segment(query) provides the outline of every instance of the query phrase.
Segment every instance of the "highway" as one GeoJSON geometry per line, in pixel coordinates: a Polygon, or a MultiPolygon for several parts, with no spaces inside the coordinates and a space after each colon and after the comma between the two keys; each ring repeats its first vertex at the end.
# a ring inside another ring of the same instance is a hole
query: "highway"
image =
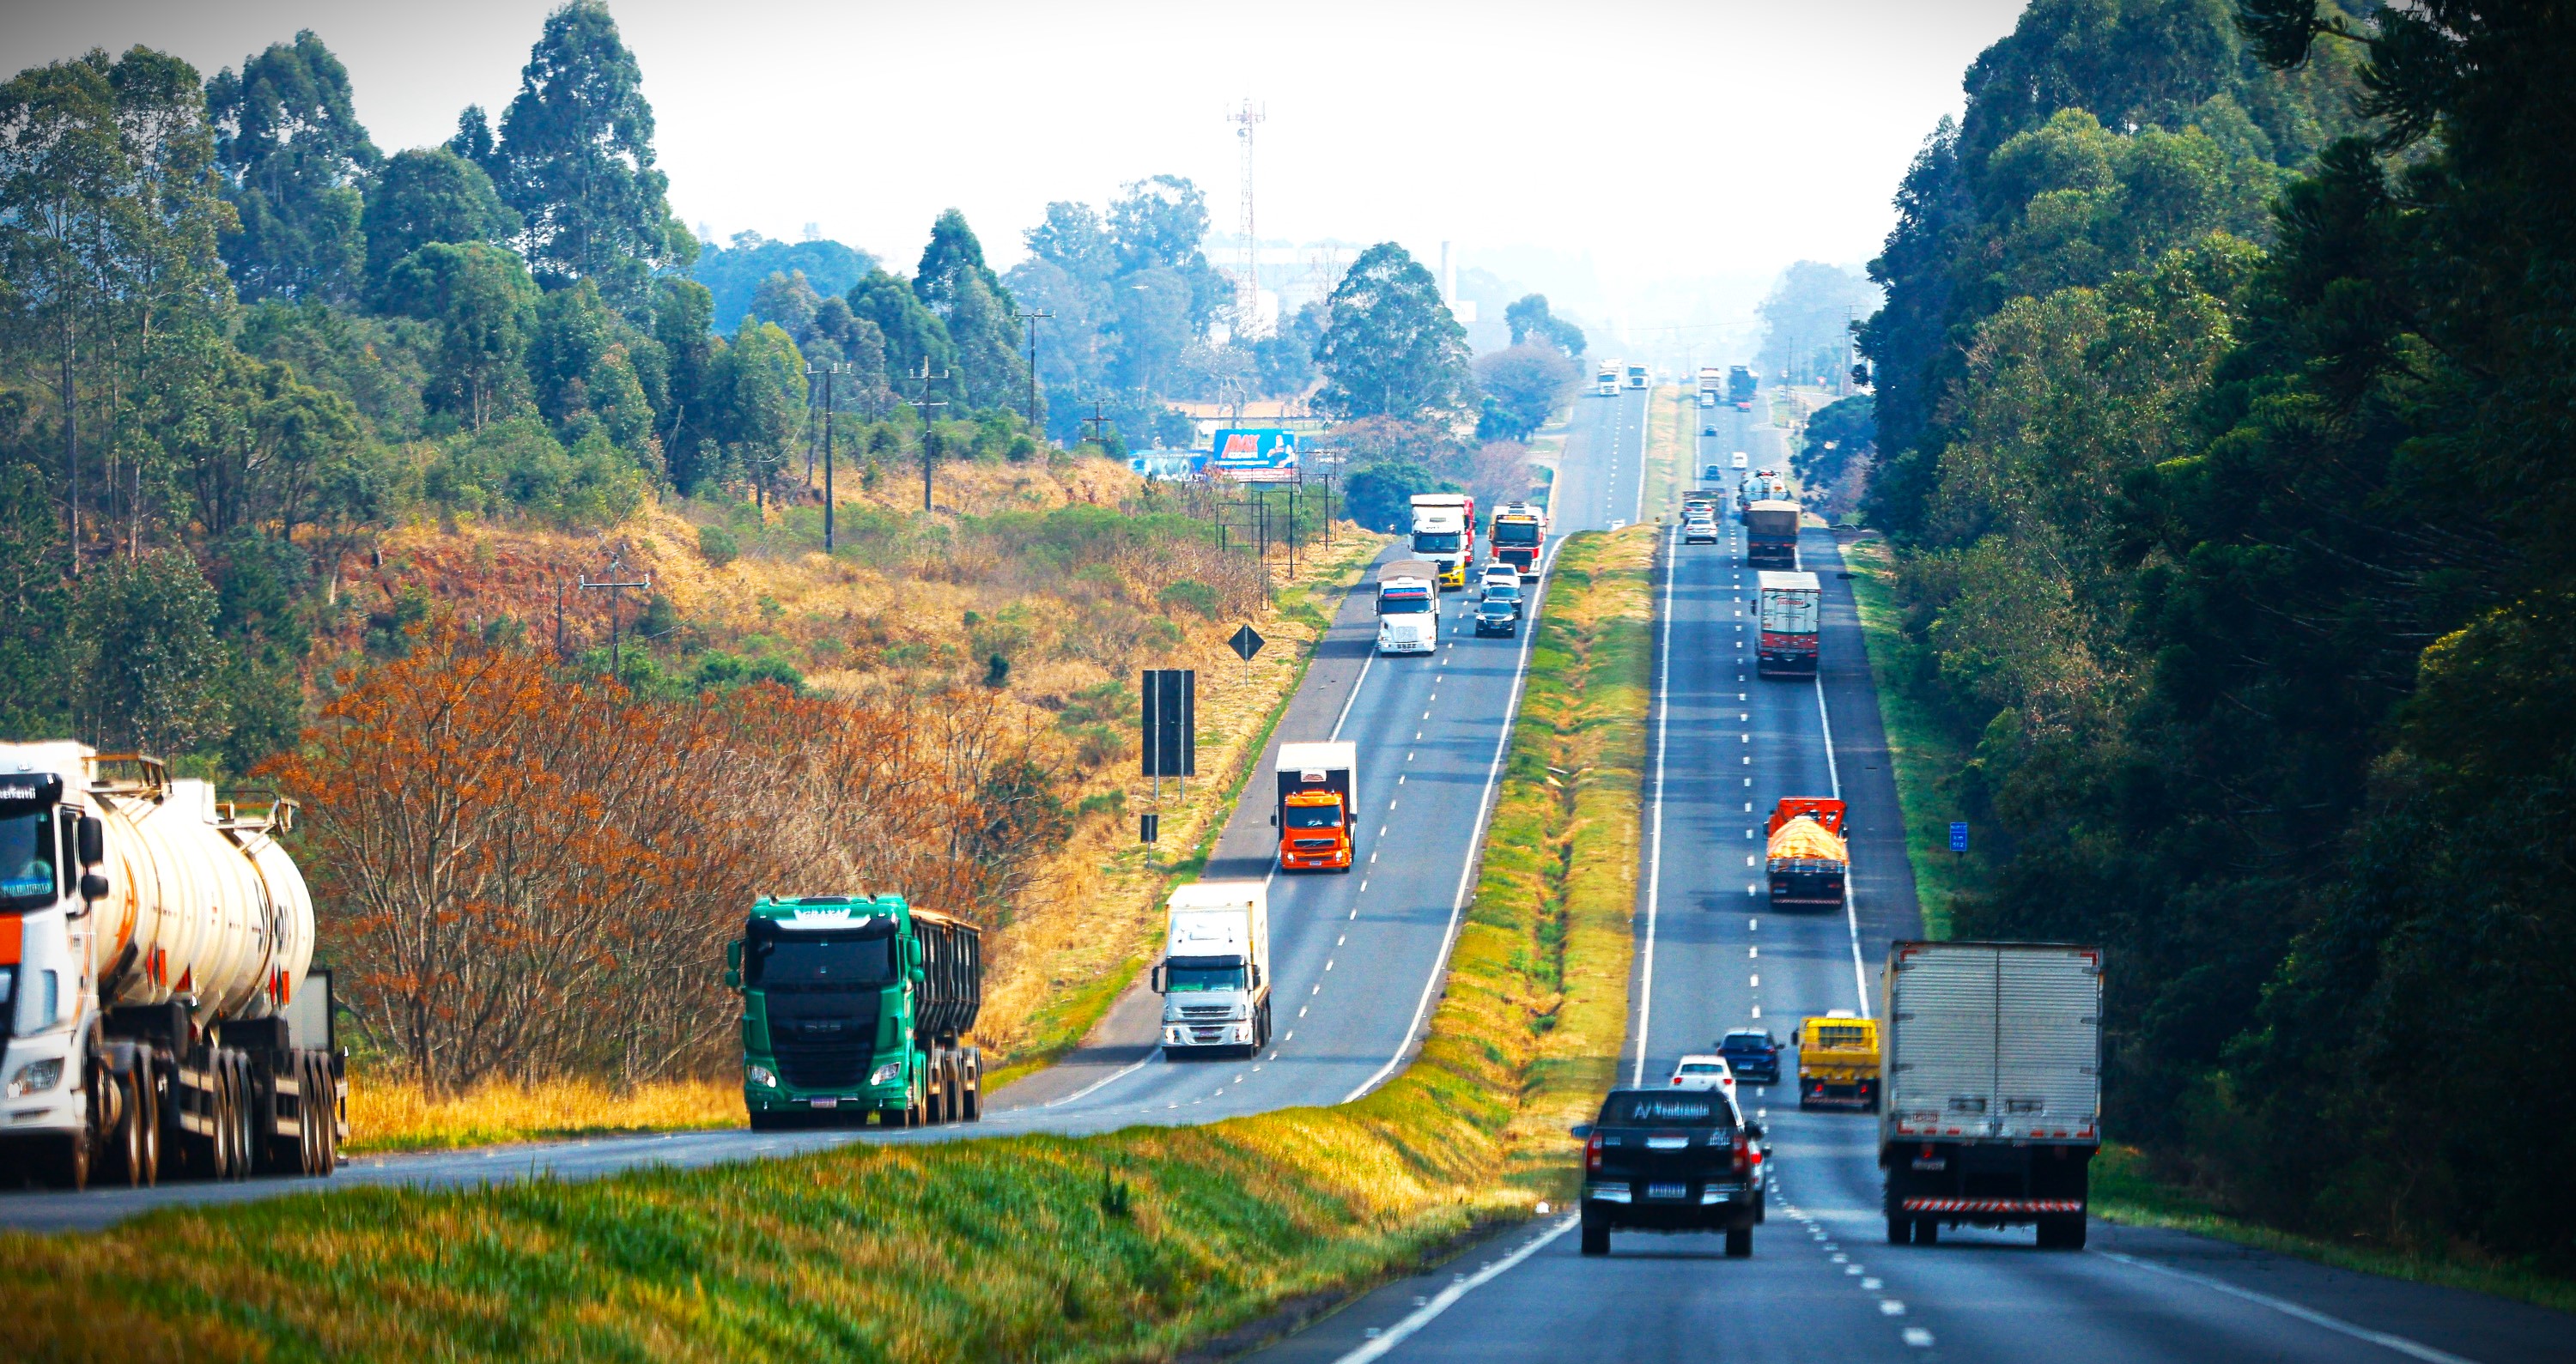
{"type": "MultiPolygon", "coordinates": [[[[97,1228],[152,1207],[245,1201],[353,1185],[458,1186],[529,1177],[591,1178],[642,1165],[699,1166],[869,1141],[939,1141],[1030,1132],[1088,1133],[1142,1123],[1196,1123],[1291,1106],[1338,1103],[1361,1095],[1400,1069],[1429,1017],[1470,874],[1532,636],[1476,638],[1468,621],[1471,594],[1446,595],[1442,647],[1434,657],[1375,658],[1373,593],[1365,588],[1346,598],[1271,743],[1339,737],[1358,743],[1359,867],[1349,874],[1272,875],[1268,751],[1221,835],[1205,877],[1270,877],[1275,1033],[1272,1049],[1249,1060],[1168,1060],[1157,1049],[1159,997],[1133,989],[1067,1062],[992,1095],[984,1122],[915,1130],[699,1131],[355,1158],[330,1179],[266,1178],[231,1184],[172,1182],[153,1188],[0,1194],[0,1225],[43,1230],[97,1228]]],[[[1634,520],[1642,481],[1645,395],[1630,393],[1577,406],[1563,460],[1559,534],[1634,520]]]]}
{"type": "MultiPolygon", "coordinates": [[[[1507,1232],[1434,1271],[1392,1283],[1257,1357],[1265,1361],[1816,1360],[2136,1361],[2565,1360],[2576,1356],[2568,1317],[2479,1295],[2337,1270],[2180,1233],[2095,1224],[2085,1253],[2038,1252],[2029,1231],[1945,1230],[1939,1246],[1886,1245],[1871,1115],[1796,1111],[1793,1088],[1749,1095],[1775,1142],[1775,1188],[1750,1261],[1725,1260],[1721,1237],[1615,1233],[1609,1257],[1583,1258],[1562,1214],[1507,1232]]],[[[1658,590],[1658,706],[1650,762],[1630,1035],[1621,1078],[1661,1080],[1684,1051],[1705,1050],[1726,1029],[1758,1025],[1790,1041],[1800,1016],[1836,1008],[1872,1011],[1875,973],[1891,939],[1919,935],[1919,917],[1874,695],[1837,546],[1821,528],[1802,536],[1801,565],[1819,574],[1826,592],[1820,676],[1815,682],[1758,679],[1754,672],[1754,573],[1742,567],[1741,525],[1730,520],[1725,544],[1684,547],[1669,539],[1658,590]],[[1852,914],[1767,914],[1759,894],[1762,818],[1778,796],[1836,794],[1849,801],[1855,868],[1852,914]]],[[[1702,464],[1744,449],[1755,467],[1779,467],[1781,431],[1721,407],[1702,464]]]]}

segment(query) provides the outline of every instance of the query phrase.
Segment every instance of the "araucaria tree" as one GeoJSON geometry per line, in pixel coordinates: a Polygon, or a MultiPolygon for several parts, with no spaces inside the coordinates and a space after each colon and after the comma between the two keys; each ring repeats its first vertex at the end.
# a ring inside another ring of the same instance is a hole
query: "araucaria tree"
{"type": "Polygon", "coordinates": [[[1316,360],[1326,380],[1319,401],[1327,411],[1346,419],[1385,417],[1408,421],[1451,421],[1471,406],[1473,389],[1466,333],[1440,297],[1435,278],[1395,242],[1374,245],[1358,257],[1329,298],[1330,325],[1324,333],[1316,360]]]}

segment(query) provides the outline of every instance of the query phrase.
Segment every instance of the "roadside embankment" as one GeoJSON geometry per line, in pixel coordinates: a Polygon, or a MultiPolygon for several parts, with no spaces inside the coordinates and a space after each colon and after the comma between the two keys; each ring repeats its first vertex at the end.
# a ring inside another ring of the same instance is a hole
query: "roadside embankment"
{"type": "Polygon", "coordinates": [[[235,1207],[163,1211],[98,1236],[0,1236],[0,1281],[14,1308],[0,1323],[0,1357],[42,1359],[785,1358],[1083,1360],[1155,1359],[1303,1296],[1347,1290],[1404,1268],[1478,1222],[1520,1217],[1570,1187],[1574,1144],[1562,1133],[1610,1080],[1623,1027],[1648,682],[1650,527],[1570,541],[1550,587],[1476,893],[1454,946],[1445,993],[1417,1062],[1369,1098],[1338,1107],[1290,1110],[1198,1128],[1137,1128],[1093,1138],[1026,1137],[917,1146],[869,1146],[703,1170],[640,1172],[579,1184],[539,1180],[462,1193],[350,1188],[235,1207]]]}
{"type": "Polygon", "coordinates": [[[1925,933],[1936,940],[1951,935],[1953,901],[1985,867],[1983,848],[1994,834],[1972,832],[1970,855],[1949,853],[1949,822],[1967,818],[1948,783],[1965,767],[1974,749],[1943,718],[1921,672],[1931,663],[1904,635],[1894,587],[1896,566],[1884,539],[1870,538],[1843,547],[1889,751],[1925,933]]]}

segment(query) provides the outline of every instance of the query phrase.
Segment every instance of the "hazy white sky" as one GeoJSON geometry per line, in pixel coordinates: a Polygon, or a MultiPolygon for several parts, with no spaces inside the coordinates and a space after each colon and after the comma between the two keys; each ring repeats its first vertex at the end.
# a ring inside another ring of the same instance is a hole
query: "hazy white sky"
{"type": "MultiPolygon", "coordinates": [[[[1587,257],[1602,290],[1587,306],[1644,325],[1740,311],[1776,270],[1798,257],[1856,264],[1874,253],[1890,222],[1893,184],[1937,117],[1958,111],[1964,66],[2015,21],[2018,0],[1637,0],[1621,5],[1351,3],[1076,5],[999,0],[922,4],[611,0],[657,114],[659,154],[684,221],[793,239],[805,223],[908,268],[940,209],[960,206],[1001,265],[1021,255],[1020,234],[1054,198],[1104,202],[1122,181],[1171,171],[1206,188],[1219,231],[1231,231],[1237,207],[1237,145],[1224,116],[1247,96],[1267,106],[1259,144],[1259,226],[1264,239],[1399,240],[1428,262],[1447,239],[1467,264],[1587,257]]],[[[349,65],[362,118],[386,151],[445,139],[462,105],[505,106],[551,0],[335,3],[330,0],[0,0],[0,59],[10,71],[98,46],[155,45],[213,71],[309,26],[349,65]]]]}

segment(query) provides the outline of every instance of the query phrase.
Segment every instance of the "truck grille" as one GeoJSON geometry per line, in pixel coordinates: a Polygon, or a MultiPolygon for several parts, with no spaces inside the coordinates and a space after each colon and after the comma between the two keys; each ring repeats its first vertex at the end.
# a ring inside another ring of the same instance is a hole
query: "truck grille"
{"type": "Polygon", "coordinates": [[[1328,839],[1298,839],[1292,840],[1292,846],[1299,849],[1330,850],[1336,846],[1335,840],[1328,839]]]}
{"type": "Polygon", "coordinates": [[[773,1036],[773,1050],[786,1085],[798,1089],[850,1090],[858,1087],[873,1052],[867,1043],[814,1043],[773,1036]]]}
{"type": "Polygon", "coordinates": [[[1180,1012],[1185,1019],[1225,1019],[1231,1011],[1232,1005],[1184,1005],[1180,1012]]]}
{"type": "Polygon", "coordinates": [[[765,1003],[771,1048],[784,1082],[795,1089],[851,1090],[859,1086],[872,1059],[883,1000],[878,989],[767,993],[765,1003]]]}

